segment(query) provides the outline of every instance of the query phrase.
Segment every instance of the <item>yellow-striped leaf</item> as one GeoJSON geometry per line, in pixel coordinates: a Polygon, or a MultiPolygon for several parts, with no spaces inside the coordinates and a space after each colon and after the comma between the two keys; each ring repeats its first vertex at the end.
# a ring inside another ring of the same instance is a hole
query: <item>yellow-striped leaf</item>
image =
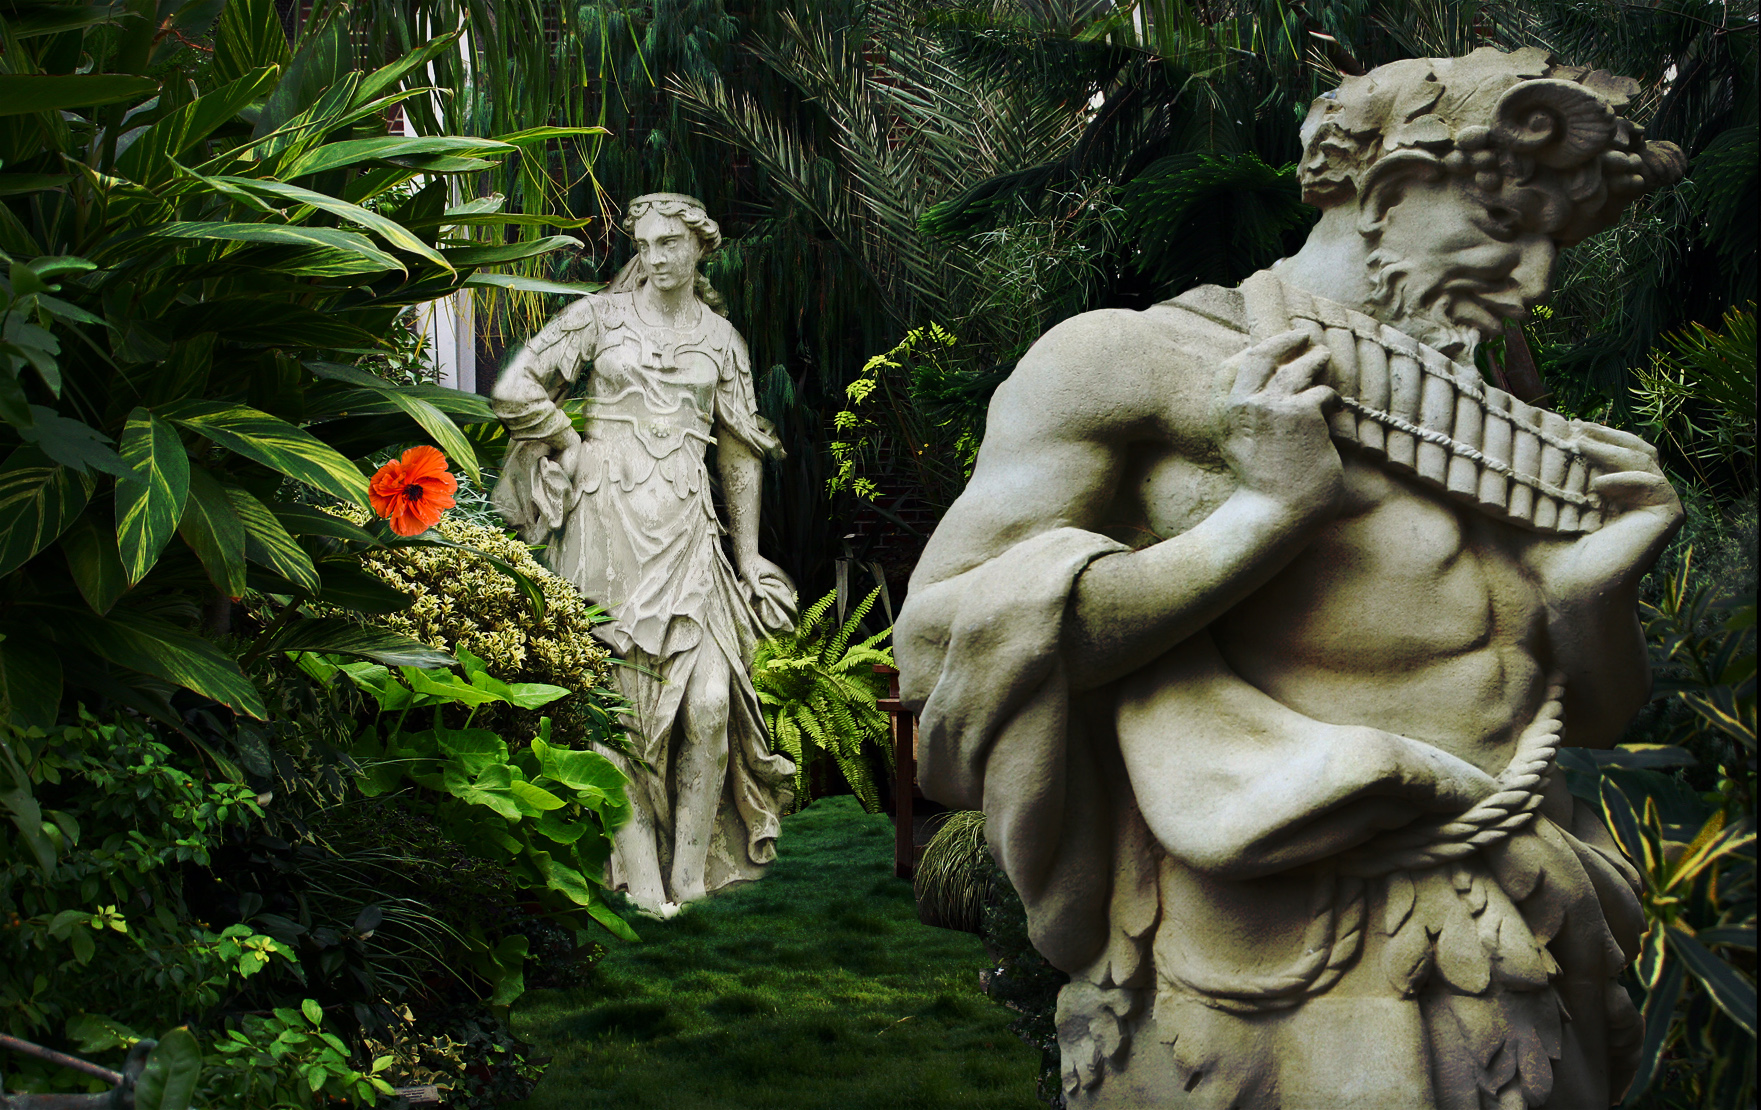
{"type": "Polygon", "coordinates": [[[377,265],[380,270],[407,273],[407,269],[394,257],[379,249],[364,234],[333,228],[320,228],[264,223],[235,223],[212,221],[176,221],[154,227],[139,238],[154,240],[209,240],[329,248],[352,253],[377,265]]]}
{"type": "Polygon", "coordinates": [[[0,575],[9,574],[56,540],[86,506],[94,480],[54,463],[35,446],[17,448],[0,468],[0,575]]]}
{"type": "Polygon", "coordinates": [[[189,458],[175,428],[146,409],[136,407],[129,416],[120,443],[120,455],[134,475],[116,483],[117,545],[129,585],[137,584],[155,564],[183,514],[189,483],[189,458]]]}
{"type": "Polygon", "coordinates": [[[164,417],[215,442],[219,445],[324,492],[364,506],[367,502],[367,479],[351,461],[304,430],[252,407],[235,404],[190,400],[163,411],[164,417]]]}
{"type": "Polygon", "coordinates": [[[157,619],[125,609],[102,619],[78,608],[57,609],[54,620],[48,624],[58,639],[68,641],[117,665],[181,686],[261,720],[266,715],[260,696],[234,659],[211,643],[157,619]]]}
{"type": "Polygon", "coordinates": [[[104,615],[131,586],[121,560],[115,533],[107,521],[100,523],[91,511],[81,515],[65,533],[60,545],[77,588],[90,606],[100,616],[104,615]]]}
{"type": "Polygon", "coordinates": [[[190,472],[189,495],[177,531],[200,559],[216,589],[234,601],[243,595],[245,588],[245,528],[223,487],[204,469],[197,467],[190,472]]]}
{"type": "Polygon", "coordinates": [[[321,587],[318,572],[310,556],[298,543],[267,506],[247,492],[236,487],[227,487],[225,492],[244,528],[245,555],[250,560],[269,568],[286,579],[297,584],[309,594],[316,594],[321,587]]]}
{"type": "Polygon", "coordinates": [[[330,213],[375,233],[393,246],[418,255],[451,272],[452,267],[444,258],[422,240],[397,222],[347,201],[279,181],[243,177],[221,176],[216,179],[251,193],[274,197],[330,213]]]}

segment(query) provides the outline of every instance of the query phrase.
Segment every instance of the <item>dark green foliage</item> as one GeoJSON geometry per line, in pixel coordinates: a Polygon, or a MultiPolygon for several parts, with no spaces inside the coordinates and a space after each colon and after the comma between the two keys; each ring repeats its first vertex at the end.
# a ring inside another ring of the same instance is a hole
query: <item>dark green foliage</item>
{"type": "Polygon", "coordinates": [[[1203,283],[1231,286],[1298,248],[1319,212],[1302,202],[1294,164],[1275,169],[1250,150],[1234,156],[1199,153],[1169,156],[1150,164],[1123,188],[1120,203],[1125,212],[1125,235],[1138,249],[1132,264],[1158,287],[1176,291],[1203,283]]]}
{"type": "Polygon", "coordinates": [[[1032,1110],[1033,1055],[1007,1031],[1007,1015],[981,997],[977,976],[986,959],[976,938],[918,924],[908,883],[892,877],[892,832],[884,817],[863,814],[853,797],[827,798],[784,820],[777,862],[761,881],[718,894],[667,923],[635,921],[645,940],[638,946],[613,941],[590,986],[578,991],[533,991],[515,1009],[515,1030],[556,1058],[528,1105],[532,1109],[821,1110],[827,1106],[858,1110],[1010,1108],[1032,1110]]]}

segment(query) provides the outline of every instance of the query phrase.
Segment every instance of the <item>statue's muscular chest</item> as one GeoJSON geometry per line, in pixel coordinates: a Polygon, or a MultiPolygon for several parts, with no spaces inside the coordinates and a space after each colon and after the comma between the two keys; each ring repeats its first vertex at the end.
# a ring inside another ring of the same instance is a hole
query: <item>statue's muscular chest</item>
{"type": "MultiPolygon", "coordinates": [[[[1242,676],[1291,706],[1305,710],[1344,695],[1366,709],[1366,722],[1416,735],[1440,735],[1444,719],[1462,726],[1484,716],[1468,733],[1488,739],[1522,711],[1538,678],[1543,608],[1539,593],[1507,543],[1498,541],[1504,526],[1346,451],[1345,500],[1340,512],[1293,560],[1211,626],[1220,648],[1242,676]]],[[[1235,485],[1229,472],[1167,452],[1141,459],[1117,504],[1115,536],[1139,544],[1187,531],[1227,500],[1235,485]]]]}

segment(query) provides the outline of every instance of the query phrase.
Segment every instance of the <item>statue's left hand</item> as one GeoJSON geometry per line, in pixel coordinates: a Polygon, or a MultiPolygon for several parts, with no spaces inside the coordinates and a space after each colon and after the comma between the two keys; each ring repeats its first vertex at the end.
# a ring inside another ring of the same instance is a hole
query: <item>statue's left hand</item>
{"type": "Polygon", "coordinates": [[[752,555],[742,560],[740,576],[761,626],[766,633],[774,635],[792,631],[796,623],[796,596],[794,586],[786,574],[778,566],[760,556],[752,555]]]}
{"type": "Polygon", "coordinates": [[[1550,595],[1560,601],[1577,601],[1600,595],[1612,586],[1633,584],[1654,560],[1682,522],[1684,514],[1679,498],[1662,469],[1656,449],[1637,435],[1595,424],[1579,424],[1578,447],[1603,473],[1594,479],[1591,489],[1603,500],[1603,527],[1551,552],[1541,572],[1550,595]]]}

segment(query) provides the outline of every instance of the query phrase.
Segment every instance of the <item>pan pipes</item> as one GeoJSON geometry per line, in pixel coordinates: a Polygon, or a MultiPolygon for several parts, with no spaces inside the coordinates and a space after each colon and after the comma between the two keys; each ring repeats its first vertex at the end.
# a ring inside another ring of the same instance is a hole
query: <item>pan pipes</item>
{"type": "Polygon", "coordinates": [[[1477,371],[1366,315],[1284,284],[1267,270],[1243,282],[1251,343],[1294,328],[1307,331],[1332,354],[1326,383],[1337,391],[1343,404],[1328,420],[1334,440],[1355,445],[1361,453],[1498,519],[1539,533],[1568,535],[1595,531],[1601,524],[1600,499],[1588,490],[1598,471],[1576,446],[1575,422],[1484,383],[1477,371]]]}

